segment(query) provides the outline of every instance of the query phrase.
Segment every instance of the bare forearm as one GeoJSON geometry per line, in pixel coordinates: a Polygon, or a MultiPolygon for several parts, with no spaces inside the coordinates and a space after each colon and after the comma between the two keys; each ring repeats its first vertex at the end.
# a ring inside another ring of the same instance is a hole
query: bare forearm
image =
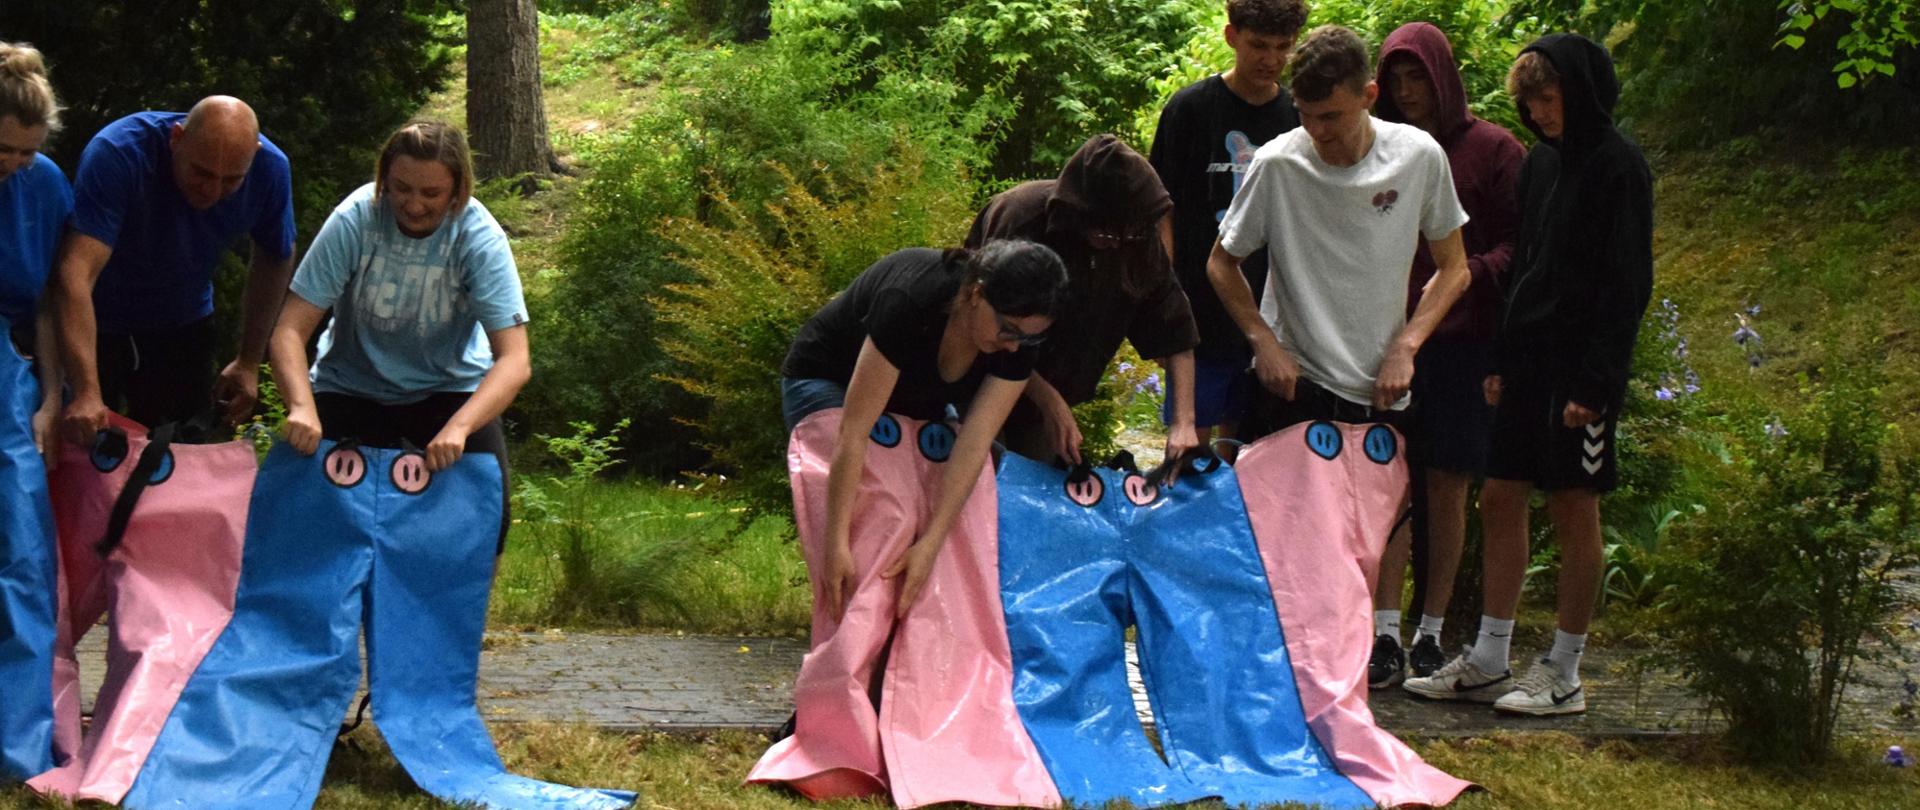
{"type": "Polygon", "coordinates": [[[40,372],[39,377],[42,390],[42,407],[58,406],[61,398],[62,376],[62,365],[58,348],[58,328],[54,302],[43,299],[37,314],[35,326],[35,353],[40,372]]]}
{"type": "Polygon", "coordinates": [[[1173,425],[1193,425],[1195,420],[1194,387],[1195,376],[1194,353],[1190,350],[1162,358],[1161,362],[1167,374],[1169,394],[1171,398],[1171,421],[1173,425]]]}
{"type": "Polygon", "coordinates": [[[292,324],[282,323],[272,331],[270,351],[270,368],[283,402],[290,411],[314,406],[314,400],[308,375],[309,363],[305,348],[307,336],[292,324]]]}
{"type": "Polygon", "coordinates": [[[243,295],[243,325],[236,359],[249,368],[258,366],[268,349],[268,343],[276,320],[283,304],[294,268],[293,256],[278,259],[264,258],[264,254],[256,247],[243,295]]]}
{"type": "Polygon", "coordinates": [[[449,420],[449,426],[456,427],[467,433],[471,433],[497,419],[511,404],[531,376],[529,363],[524,357],[509,361],[496,361],[469,399],[449,420]]]}
{"type": "Polygon", "coordinates": [[[91,296],[91,284],[78,285],[63,276],[57,295],[57,330],[60,336],[59,345],[62,366],[68,383],[76,396],[100,396],[96,354],[97,327],[91,296]]]}
{"type": "Polygon", "coordinates": [[[1223,306],[1237,327],[1251,344],[1257,344],[1264,338],[1272,338],[1272,331],[1261,316],[1250,286],[1239,268],[1242,257],[1235,257],[1216,242],[1208,260],[1207,271],[1209,280],[1223,306]]]}
{"type": "Polygon", "coordinates": [[[1463,263],[1452,269],[1444,268],[1434,276],[1413,315],[1402,327],[1395,339],[1395,343],[1417,353],[1453,306],[1470,286],[1471,275],[1463,263]]]}

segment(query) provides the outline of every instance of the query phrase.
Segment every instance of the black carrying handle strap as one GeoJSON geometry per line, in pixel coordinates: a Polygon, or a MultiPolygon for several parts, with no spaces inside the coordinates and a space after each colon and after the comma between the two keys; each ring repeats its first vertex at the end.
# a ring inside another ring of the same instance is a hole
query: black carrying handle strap
{"type": "Polygon", "coordinates": [[[174,422],[154,428],[148,435],[148,441],[124,486],[114,502],[105,533],[93,549],[102,557],[110,555],[122,542],[133,512],[152,478],[166,460],[177,426],[174,422]]]}

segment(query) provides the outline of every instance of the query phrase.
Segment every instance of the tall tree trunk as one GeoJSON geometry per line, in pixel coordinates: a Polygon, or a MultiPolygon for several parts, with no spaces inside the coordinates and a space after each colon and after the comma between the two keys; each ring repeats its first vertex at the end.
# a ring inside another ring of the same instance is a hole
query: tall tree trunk
{"type": "Polygon", "coordinates": [[[540,74],[536,0],[471,0],[468,15],[467,119],[477,177],[484,179],[522,175],[543,176],[560,169],[549,141],[540,74]]]}

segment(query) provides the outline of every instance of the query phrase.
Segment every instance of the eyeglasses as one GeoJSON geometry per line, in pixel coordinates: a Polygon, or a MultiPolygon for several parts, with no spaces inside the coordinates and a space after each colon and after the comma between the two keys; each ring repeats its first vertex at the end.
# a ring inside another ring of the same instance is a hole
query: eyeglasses
{"type": "Polygon", "coordinates": [[[1149,229],[1140,229],[1129,232],[1118,232],[1101,229],[1092,229],[1087,232],[1086,237],[1089,243],[1097,249],[1104,249],[1141,243],[1149,239],[1151,235],[1149,229]]]}
{"type": "Polygon", "coordinates": [[[1001,341],[1012,342],[1022,347],[1033,347],[1042,343],[1046,338],[1046,332],[1029,333],[1019,330],[1007,317],[996,313],[996,318],[999,329],[998,337],[1001,341]]]}

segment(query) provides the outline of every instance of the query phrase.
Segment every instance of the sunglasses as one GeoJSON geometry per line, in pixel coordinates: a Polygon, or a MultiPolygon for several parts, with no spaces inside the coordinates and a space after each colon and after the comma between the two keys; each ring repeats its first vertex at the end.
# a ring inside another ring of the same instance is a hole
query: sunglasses
{"type": "Polygon", "coordinates": [[[1021,331],[1006,317],[995,313],[999,329],[998,338],[1002,341],[1012,342],[1022,347],[1032,347],[1040,345],[1046,338],[1046,332],[1029,333],[1021,331]]]}

